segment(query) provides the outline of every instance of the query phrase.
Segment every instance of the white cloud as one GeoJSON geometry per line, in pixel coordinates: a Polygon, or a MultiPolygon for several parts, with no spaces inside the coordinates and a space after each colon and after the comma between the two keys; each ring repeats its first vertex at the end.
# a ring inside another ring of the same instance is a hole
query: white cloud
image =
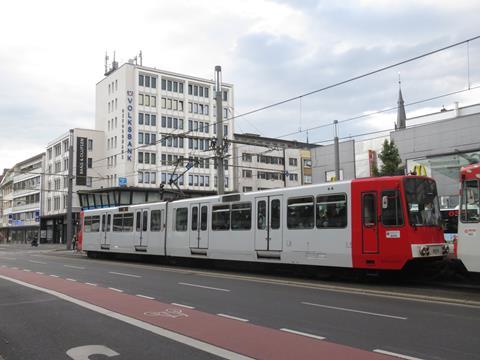
{"type": "MultiPolygon", "coordinates": [[[[224,81],[235,83],[236,91],[236,114],[309,91],[473,35],[477,32],[476,18],[480,5],[477,1],[448,2],[435,0],[394,2],[383,0],[350,1],[338,3],[314,1],[264,0],[215,0],[207,2],[180,0],[173,2],[151,0],[134,2],[121,0],[69,2],[57,0],[32,1],[12,1],[2,4],[0,55],[0,123],[2,127],[0,146],[0,167],[7,167],[44,149],[47,142],[73,126],[94,127],[95,85],[103,76],[103,58],[105,50],[116,50],[117,60],[124,62],[143,49],[145,65],[210,78],[215,65],[222,64],[224,81]],[[21,152],[13,151],[11,139],[14,134],[22,144],[21,152]]],[[[372,110],[396,106],[396,69],[388,72],[304,99],[300,113],[298,101],[237,121],[237,129],[274,136],[354,116],[372,110]]],[[[465,84],[465,49],[462,49],[401,68],[405,99],[422,99],[462,88],[465,84]]],[[[347,129],[352,134],[370,131],[395,122],[394,114],[356,122],[347,129]]],[[[470,94],[460,95],[415,107],[412,111],[426,111],[428,106],[437,110],[445,102],[474,103],[478,97],[470,94]]],[[[474,66],[480,58],[480,44],[471,43],[472,84],[480,81],[480,75],[474,66]]],[[[310,137],[325,138],[331,135],[331,128],[311,132],[310,137]]],[[[305,133],[294,137],[305,140],[305,133]]]]}

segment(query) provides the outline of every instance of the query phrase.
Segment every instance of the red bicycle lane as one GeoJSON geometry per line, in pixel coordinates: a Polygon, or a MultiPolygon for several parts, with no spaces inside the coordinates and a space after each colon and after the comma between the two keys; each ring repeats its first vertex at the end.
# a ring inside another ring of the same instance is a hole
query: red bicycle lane
{"type": "Polygon", "coordinates": [[[6,280],[13,279],[44,289],[56,292],[101,308],[154,326],[169,331],[245,356],[258,359],[352,359],[365,360],[392,359],[384,355],[326,341],[286,332],[249,323],[222,317],[192,309],[183,308],[169,304],[124,293],[119,292],[109,289],[40,274],[10,268],[2,267],[0,273],[6,280]]]}

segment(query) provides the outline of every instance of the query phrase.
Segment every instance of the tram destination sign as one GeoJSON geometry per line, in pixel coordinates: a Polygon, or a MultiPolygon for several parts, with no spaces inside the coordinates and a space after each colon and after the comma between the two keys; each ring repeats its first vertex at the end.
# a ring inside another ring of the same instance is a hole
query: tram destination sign
{"type": "Polygon", "coordinates": [[[77,146],[76,151],[77,149],[76,160],[76,185],[86,185],[87,173],[87,137],[77,137],[77,146]]]}

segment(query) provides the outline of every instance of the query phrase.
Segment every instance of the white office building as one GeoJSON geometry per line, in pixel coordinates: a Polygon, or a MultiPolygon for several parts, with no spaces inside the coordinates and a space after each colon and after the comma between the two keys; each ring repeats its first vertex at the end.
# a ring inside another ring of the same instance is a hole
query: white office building
{"type": "Polygon", "coordinates": [[[0,184],[0,189],[2,204],[1,203],[0,233],[0,242],[13,242],[26,243],[38,239],[40,224],[40,206],[42,195],[41,186],[43,175],[44,154],[42,153],[25,160],[16,164],[10,169],[6,171],[0,184]]]}
{"type": "MultiPolygon", "coordinates": [[[[208,191],[216,191],[216,171],[211,142],[216,135],[216,114],[214,81],[141,66],[131,61],[119,67],[115,62],[104,78],[96,86],[96,109],[95,128],[105,133],[105,154],[107,161],[104,173],[107,179],[106,186],[151,189],[158,189],[162,183],[167,185],[170,180],[184,173],[176,182],[181,190],[208,191]]],[[[223,106],[223,118],[233,118],[234,102],[233,84],[222,84],[223,106]]],[[[230,166],[225,167],[225,191],[233,190],[232,150],[230,146],[226,155],[230,166]]],[[[232,139],[234,130],[232,121],[224,121],[224,131],[226,138],[232,139]]]]}
{"type": "Polygon", "coordinates": [[[79,202],[78,191],[103,188],[107,183],[104,174],[106,167],[104,133],[98,130],[74,128],[51,141],[47,144],[45,156],[45,176],[43,184],[43,191],[41,233],[41,242],[54,243],[66,243],[66,231],[67,195],[68,191],[69,147],[73,140],[73,182],[72,211],[74,220],[78,218],[78,214],[81,209],[79,202]]]}

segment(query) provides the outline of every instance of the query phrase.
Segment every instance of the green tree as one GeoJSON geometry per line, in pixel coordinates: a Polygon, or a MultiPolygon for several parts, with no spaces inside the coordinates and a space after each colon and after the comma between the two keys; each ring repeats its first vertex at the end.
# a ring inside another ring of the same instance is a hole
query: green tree
{"type": "Polygon", "coordinates": [[[375,176],[383,176],[404,175],[404,168],[397,148],[393,140],[389,141],[387,138],[384,142],[382,149],[378,156],[382,162],[380,170],[377,169],[377,164],[373,164],[373,174],[379,174],[375,176]]]}

